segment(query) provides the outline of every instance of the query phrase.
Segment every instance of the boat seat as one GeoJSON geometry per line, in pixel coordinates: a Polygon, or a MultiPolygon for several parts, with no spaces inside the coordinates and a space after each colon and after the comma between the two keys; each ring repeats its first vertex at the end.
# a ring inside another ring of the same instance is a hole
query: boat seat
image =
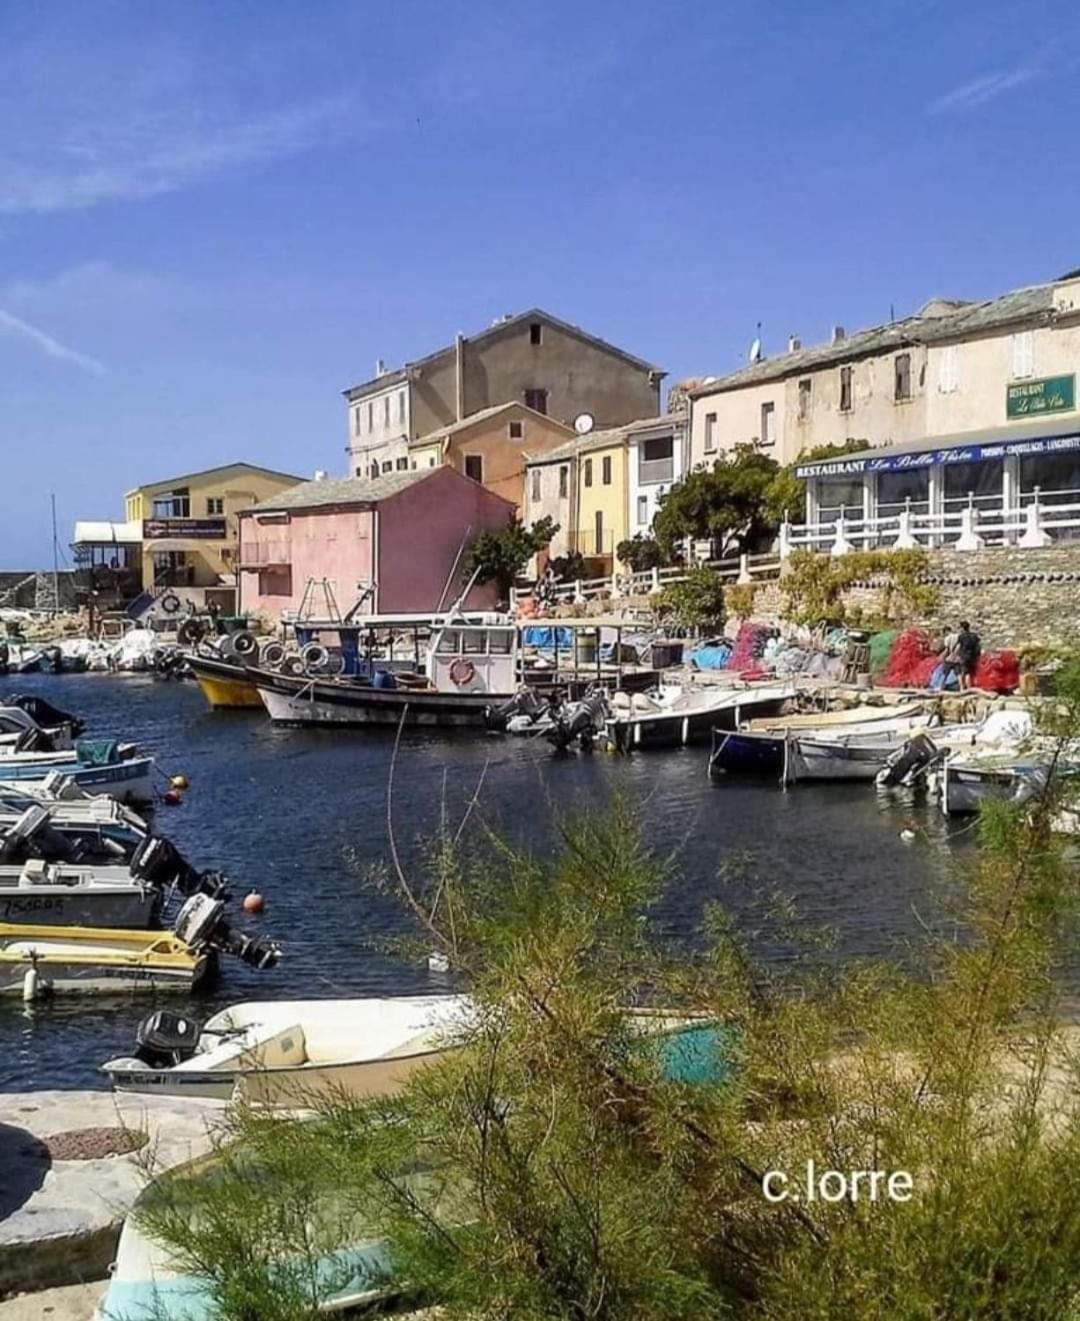
{"type": "Polygon", "coordinates": [[[19,888],[35,887],[44,884],[55,883],[56,877],[56,867],[51,867],[42,859],[33,858],[27,860],[23,867],[19,877],[19,888]]]}

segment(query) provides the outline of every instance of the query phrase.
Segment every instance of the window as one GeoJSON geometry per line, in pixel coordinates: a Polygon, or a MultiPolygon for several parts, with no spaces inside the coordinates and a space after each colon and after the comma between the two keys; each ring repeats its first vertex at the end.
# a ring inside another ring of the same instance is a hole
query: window
{"type": "Polygon", "coordinates": [[[359,477],[363,477],[364,473],[363,469],[358,466],[355,470],[355,476],[359,478],[359,477]]]}
{"type": "Polygon", "coordinates": [[[798,421],[806,421],[810,418],[812,403],[812,380],[807,378],[799,381],[798,386],[798,421]]]}
{"type": "Polygon", "coordinates": [[[604,538],[603,511],[597,510],[595,514],[595,552],[598,556],[604,553],[604,538]]]}
{"type": "Polygon", "coordinates": [[[460,631],[456,629],[445,629],[439,638],[436,648],[437,652],[441,654],[456,653],[460,651],[461,641],[460,631]]]}
{"type": "Polygon", "coordinates": [[[1034,375],[1034,353],[1033,332],[1029,331],[1017,332],[1012,337],[1012,374],[1014,379],[1023,379],[1034,375]]]}
{"type": "Polygon", "coordinates": [[[529,328],[530,338],[530,343],[535,346],[542,345],[542,327],[541,323],[531,323],[529,328]]]}
{"type": "Polygon", "coordinates": [[[839,409],[844,413],[852,410],[852,382],[853,368],[849,365],[840,368],[840,388],[839,409]]]}
{"type": "MultiPolygon", "coordinates": [[[[482,456],[478,455],[467,455],[465,458],[465,472],[466,476],[478,482],[483,482],[483,463],[482,456]]],[[[433,456],[430,461],[433,466],[434,461],[433,456]]]]}
{"type": "Polygon", "coordinates": [[[674,478],[674,446],[673,437],[669,436],[642,441],[639,452],[639,482],[643,484],[670,481],[674,478]]]}
{"type": "Polygon", "coordinates": [[[381,470],[383,474],[385,474],[393,471],[393,462],[389,460],[383,462],[381,470]]]}
{"type": "Polygon", "coordinates": [[[542,414],[547,414],[547,389],[529,388],[524,391],[524,402],[526,406],[542,414]]]}
{"type": "Polygon", "coordinates": [[[400,425],[405,425],[406,395],[402,390],[398,395],[398,421],[400,425]]]}
{"type": "Polygon", "coordinates": [[[390,396],[386,394],[383,398],[383,419],[384,427],[389,427],[390,423],[390,396]]]}
{"type": "Polygon", "coordinates": [[[765,446],[772,446],[775,442],[775,404],[771,402],[765,402],[761,405],[760,424],[760,445],[765,446]]]}
{"type": "Polygon", "coordinates": [[[430,455],[428,462],[429,469],[435,467],[435,457],[430,455]]]}
{"type": "Polygon", "coordinates": [[[224,514],[224,497],[208,497],[206,501],[206,511],[208,516],[219,516],[224,514]]]}
{"type": "Polygon", "coordinates": [[[379,464],[376,462],[372,462],[370,469],[370,478],[376,478],[379,476],[379,464]]]}
{"type": "Polygon", "coordinates": [[[705,414],[704,446],[705,453],[714,453],[716,449],[716,437],[717,413],[712,412],[705,414]]]}
{"type": "Polygon", "coordinates": [[[894,400],[898,402],[911,400],[911,355],[907,353],[901,353],[894,360],[894,400]]]}
{"type": "Polygon", "coordinates": [[[531,475],[531,499],[534,501],[539,501],[541,497],[541,470],[538,468],[533,468],[531,475]]]}
{"type": "Polygon", "coordinates": [[[414,458],[410,463],[411,470],[417,470],[417,462],[414,458]]]}
{"type": "Polygon", "coordinates": [[[948,345],[941,350],[939,358],[939,367],[938,390],[942,393],[953,393],[959,388],[959,345],[948,345]]]}
{"type": "Polygon", "coordinates": [[[641,526],[645,525],[648,521],[648,498],[645,496],[639,496],[637,502],[637,524],[641,526]]]}
{"type": "Polygon", "coordinates": [[[611,485],[612,481],[612,461],[611,456],[604,456],[602,460],[602,485],[611,485]]]}
{"type": "Polygon", "coordinates": [[[515,440],[519,440],[523,438],[523,422],[520,420],[513,420],[508,423],[508,434],[510,439],[515,440]]]}
{"type": "Polygon", "coordinates": [[[559,468],[559,498],[567,498],[568,494],[568,490],[569,470],[568,466],[564,465],[559,468]]]}
{"type": "Polygon", "coordinates": [[[374,428],[374,403],[369,400],[367,408],[367,424],[369,432],[374,428]]]}
{"type": "Polygon", "coordinates": [[[358,437],[362,432],[361,420],[362,416],[362,411],[359,407],[354,410],[354,432],[358,437]]]}
{"type": "Polygon", "coordinates": [[[512,651],[514,634],[509,630],[492,630],[488,636],[488,646],[489,654],[496,655],[510,655],[512,651]]]}
{"type": "Polygon", "coordinates": [[[408,461],[407,457],[397,458],[396,465],[397,470],[408,470],[408,461]]]}
{"type": "Polygon", "coordinates": [[[486,653],[486,632],[479,630],[463,630],[461,637],[461,648],[462,654],[470,655],[481,655],[486,653]]]}
{"type": "Polygon", "coordinates": [[[591,458],[587,458],[584,462],[584,487],[591,487],[593,478],[593,462],[591,458]]]}

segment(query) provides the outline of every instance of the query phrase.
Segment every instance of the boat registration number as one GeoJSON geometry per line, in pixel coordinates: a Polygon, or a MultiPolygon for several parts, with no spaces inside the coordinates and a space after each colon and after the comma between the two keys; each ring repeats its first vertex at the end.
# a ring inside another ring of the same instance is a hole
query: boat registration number
{"type": "Polygon", "coordinates": [[[22,917],[42,912],[63,913],[65,900],[61,897],[49,897],[37,896],[24,898],[12,897],[0,898],[0,911],[5,919],[22,917]]]}

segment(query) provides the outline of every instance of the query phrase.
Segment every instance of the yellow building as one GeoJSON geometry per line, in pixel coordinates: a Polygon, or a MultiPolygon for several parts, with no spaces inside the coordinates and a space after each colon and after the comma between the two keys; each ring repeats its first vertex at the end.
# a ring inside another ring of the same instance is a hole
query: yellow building
{"type": "Polygon", "coordinates": [[[177,588],[203,588],[234,584],[238,544],[238,513],[305,480],[300,477],[244,463],[235,463],[139,486],[125,494],[126,521],[141,532],[141,581],[145,591],[166,586],[177,588]]]}
{"type": "Polygon", "coordinates": [[[527,456],[524,521],[530,525],[549,515],[561,528],[548,551],[551,559],[570,553],[580,553],[598,575],[615,568],[615,549],[628,535],[629,483],[629,446],[625,429],[613,429],[590,433],[544,453],[527,456]]]}

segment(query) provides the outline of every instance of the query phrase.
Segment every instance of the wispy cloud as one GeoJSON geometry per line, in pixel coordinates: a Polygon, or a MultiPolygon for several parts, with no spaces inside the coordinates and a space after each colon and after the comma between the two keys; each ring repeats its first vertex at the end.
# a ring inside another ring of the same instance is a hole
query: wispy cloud
{"type": "Polygon", "coordinates": [[[107,369],[98,359],[68,347],[41,329],[0,308],[0,330],[29,343],[50,358],[70,364],[96,375],[103,375],[107,369]]]}
{"type": "Polygon", "coordinates": [[[95,111],[53,126],[48,133],[32,133],[21,150],[13,133],[0,150],[0,213],[48,213],[86,208],[105,202],[146,198],[172,192],[233,168],[262,162],[314,146],[347,111],[346,99],[336,98],[243,118],[179,107],[131,106],[95,111]]]}
{"type": "Polygon", "coordinates": [[[933,100],[927,108],[929,114],[960,113],[974,110],[1032,80],[1042,71],[1039,65],[1029,63],[981,76],[956,87],[933,100]]]}

